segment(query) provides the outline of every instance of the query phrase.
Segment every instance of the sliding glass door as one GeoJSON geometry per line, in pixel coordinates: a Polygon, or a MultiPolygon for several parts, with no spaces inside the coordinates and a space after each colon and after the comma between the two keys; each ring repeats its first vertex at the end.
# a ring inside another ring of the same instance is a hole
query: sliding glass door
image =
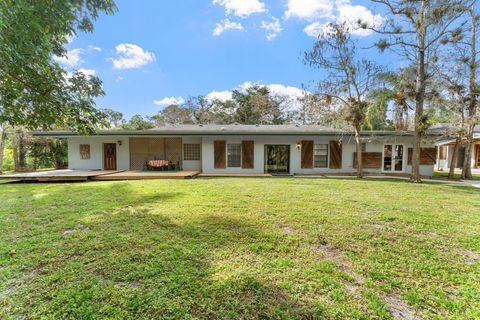
{"type": "Polygon", "coordinates": [[[290,145],[265,145],[265,173],[280,174],[289,174],[289,169],[290,145]]]}
{"type": "Polygon", "coordinates": [[[395,144],[388,144],[384,145],[383,156],[383,171],[388,172],[400,172],[404,171],[404,146],[395,144]]]}

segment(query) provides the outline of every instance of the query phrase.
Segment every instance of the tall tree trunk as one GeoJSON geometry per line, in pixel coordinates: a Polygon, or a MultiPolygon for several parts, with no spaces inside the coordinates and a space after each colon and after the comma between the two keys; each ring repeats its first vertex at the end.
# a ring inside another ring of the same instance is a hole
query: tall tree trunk
{"type": "Polygon", "coordinates": [[[361,136],[361,128],[359,124],[355,124],[355,139],[356,143],[357,159],[357,177],[359,178],[363,178],[363,164],[362,155],[361,136]]]}
{"type": "Polygon", "coordinates": [[[420,151],[422,138],[425,129],[424,116],[423,112],[424,108],[425,93],[426,87],[425,81],[426,77],[425,72],[426,72],[425,59],[425,46],[427,29],[425,20],[428,6],[429,6],[429,0],[423,0],[417,28],[418,30],[418,48],[419,46],[416,80],[415,103],[415,128],[412,161],[412,170],[411,181],[416,182],[421,182],[420,171],[420,151]]]}
{"type": "Polygon", "coordinates": [[[5,126],[0,126],[1,131],[0,134],[0,174],[4,173],[3,172],[3,166],[4,152],[6,136],[6,130],[5,126]]]}
{"type": "Polygon", "coordinates": [[[476,56],[476,26],[475,1],[473,1],[470,11],[471,19],[472,23],[471,32],[470,72],[469,91],[470,98],[468,110],[468,125],[465,148],[465,155],[464,164],[462,170],[462,179],[472,179],[472,160],[473,138],[476,121],[475,117],[476,115],[477,102],[476,89],[476,73],[477,69],[476,56]]]}
{"type": "Polygon", "coordinates": [[[462,137],[458,136],[455,141],[453,152],[451,160],[449,167],[449,171],[448,178],[453,179],[454,177],[454,173],[456,165],[457,160],[458,148],[460,144],[461,140],[461,138],[462,137]]]}
{"type": "Polygon", "coordinates": [[[26,152],[25,139],[23,129],[18,129],[18,128],[13,130],[12,143],[13,154],[14,162],[14,171],[25,171],[26,167],[26,152]]]}

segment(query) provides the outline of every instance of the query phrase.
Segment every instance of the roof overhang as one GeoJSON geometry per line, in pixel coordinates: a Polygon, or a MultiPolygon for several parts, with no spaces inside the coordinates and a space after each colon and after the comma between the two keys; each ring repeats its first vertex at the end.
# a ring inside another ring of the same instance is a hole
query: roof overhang
{"type": "MultiPolygon", "coordinates": [[[[163,136],[167,137],[186,136],[239,136],[237,135],[246,136],[244,135],[253,136],[353,136],[355,132],[327,131],[320,131],[288,132],[290,131],[268,132],[234,131],[224,132],[211,132],[207,131],[203,132],[190,132],[186,131],[182,132],[176,132],[149,130],[112,130],[108,131],[98,131],[90,136],[163,136]]],[[[81,136],[86,136],[70,131],[33,131],[31,135],[42,137],[64,137],[62,138],[81,136]]],[[[375,131],[364,131],[360,134],[365,137],[386,136],[414,136],[413,132],[375,131]]]]}

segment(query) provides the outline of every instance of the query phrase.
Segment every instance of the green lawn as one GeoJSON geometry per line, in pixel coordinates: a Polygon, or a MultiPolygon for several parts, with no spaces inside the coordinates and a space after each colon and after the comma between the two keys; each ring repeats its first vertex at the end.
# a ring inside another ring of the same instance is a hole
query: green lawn
{"type": "Polygon", "coordinates": [[[397,313],[429,319],[480,319],[480,189],[457,185],[437,184],[412,184],[402,181],[339,179],[277,178],[252,179],[246,178],[52,184],[0,184],[0,319],[340,319],[401,319],[397,313]]]}
{"type": "MultiPolygon", "coordinates": [[[[434,173],[434,178],[439,179],[448,179],[449,170],[439,171],[437,169],[434,173]]],[[[458,170],[454,173],[454,178],[452,179],[461,179],[461,174],[458,170]]],[[[473,174],[472,177],[473,180],[480,180],[480,175],[476,174],[473,174]]]]}

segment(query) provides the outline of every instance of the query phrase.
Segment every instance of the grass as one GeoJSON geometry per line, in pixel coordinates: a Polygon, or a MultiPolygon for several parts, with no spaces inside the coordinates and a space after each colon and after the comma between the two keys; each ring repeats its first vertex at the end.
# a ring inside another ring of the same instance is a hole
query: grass
{"type": "Polygon", "coordinates": [[[442,184],[411,184],[403,181],[339,179],[277,178],[268,179],[240,178],[48,184],[0,184],[0,319],[353,319],[395,319],[395,306],[425,319],[480,319],[480,190],[466,186],[442,184]]]}
{"type": "MultiPolygon", "coordinates": [[[[447,170],[442,171],[436,170],[434,173],[434,178],[437,179],[448,179],[448,177],[449,171],[447,170]]],[[[461,173],[458,171],[460,170],[456,170],[454,174],[454,175],[453,179],[460,180],[461,178],[461,173]]],[[[480,175],[478,174],[473,174],[472,176],[472,180],[480,180],[480,175]]]]}

